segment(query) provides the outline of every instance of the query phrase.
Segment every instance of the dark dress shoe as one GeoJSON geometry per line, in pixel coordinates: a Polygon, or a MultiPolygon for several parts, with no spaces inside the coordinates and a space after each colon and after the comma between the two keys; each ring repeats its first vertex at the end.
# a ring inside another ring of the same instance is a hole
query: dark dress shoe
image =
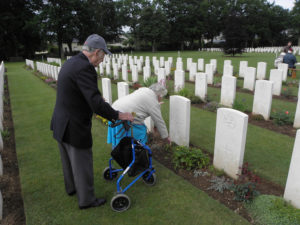
{"type": "Polygon", "coordinates": [[[74,191],[66,194],[70,195],[68,196],[72,196],[76,194],[76,191],[74,191]]]}
{"type": "Polygon", "coordinates": [[[87,209],[93,207],[97,207],[102,205],[106,203],[106,200],[102,198],[96,198],[96,200],[94,202],[87,206],[79,206],[80,209],[87,209]]]}

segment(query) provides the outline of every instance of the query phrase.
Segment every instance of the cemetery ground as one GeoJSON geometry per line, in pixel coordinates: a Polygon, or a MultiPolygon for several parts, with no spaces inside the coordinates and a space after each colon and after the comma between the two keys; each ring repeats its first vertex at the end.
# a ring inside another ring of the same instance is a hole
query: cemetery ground
{"type": "MultiPolygon", "coordinates": [[[[98,222],[102,224],[158,224],[195,224],[195,220],[202,224],[246,224],[248,223],[235,213],[239,213],[251,221],[248,215],[238,211],[234,212],[215,201],[164,167],[159,162],[183,177],[197,187],[208,192],[201,184],[204,177],[200,176],[196,180],[192,171],[176,170],[166,157],[170,157],[169,152],[159,149],[154,153],[157,160],[155,161],[159,182],[157,186],[151,188],[138,184],[127,193],[133,201],[133,207],[127,212],[120,214],[113,213],[107,204],[103,210],[92,209],[88,212],[83,212],[76,210],[76,199],[67,197],[64,193],[60,162],[57,148],[49,130],[49,123],[55,99],[55,91],[23,68],[23,63],[6,64],[11,94],[12,108],[16,138],[16,144],[27,224],[43,223],[48,224],[68,224],[71,220],[73,224],[86,224],[98,222]]],[[[294,141],[294,134],[285,135],[280,132],[249,124],[248,129],[244,162],[249,162],[249,168],[263,179],[260,190],[264,194],[282,195],[286,180],[294,141]]],[[[198,147],[211,156],[213,151],[216,122],[216,113],[206,110],[201,107],[191,106],[191,125],[190,142],[192,146],[198,147]]],[[[107,165],[110,147],[105,144],[106,128],[95,119],[93,123],[95,182],[95,188],[98,195],[105,193],[109,201],[115,189],[115,183],[104,182],[101,176],[101,172],[107,165]]],[[[258,61],[268,62],[267,75],[273,66],[274,54],[244,54],[246,56],[231,58],[235,71],[240,60],[247,60],[249,66],[256,66],[258,61]]],[[[273,99],[272,109],[276,108],[295,111],[296,101],[285,101],[285,99],[273,99]]],[[[237,91],[237,98],[244,102],[244,109],[252,110],[253,94],[237,91]]],[[[214,58],[218,59],[218,71],[222,71],[224,58],[220,53],[201,53],[201,57],[207,59],[214,58]]],[[[214,101],[219,101],[220,89],[213,87],[209,87],[208,94],[214,101]]],[[[162,113],[168,125],[169,109],[169,102],[166,98],[162,107],[162,113]]],[[[184,65],[187,57],[200,58],[200,52],[182,52],[184,65]]],[[[222,201],[222,197],[207,193],[230,208],[242,206],[238,203],[232,207],[222,201]]],[[[113,101],[117,98],[116,85],[112,85],[113,101]]],[[[176,57],[177,53],[169,53],[165,52],[158,55],[176,57]]],[[[297,96],[297,86],[292,84],[292,95],[297,96]]],[[[187,88],[194,92],[194,85],[186,83],[187,88]]],[[[151,57],[151,53],[143,53],[151,57]]],[[[101,90],[101,83],[99,79],[99,87],[101,90]]]]}

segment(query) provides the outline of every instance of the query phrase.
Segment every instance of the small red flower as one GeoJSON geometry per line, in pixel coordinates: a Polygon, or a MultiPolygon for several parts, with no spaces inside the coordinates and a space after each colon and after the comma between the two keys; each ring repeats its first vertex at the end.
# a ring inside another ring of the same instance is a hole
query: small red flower
{"type": "Polygon", "coordinates": [[[287,111],[284,113],[287,115],[290,113],[287,111]]]}
{"type": "Polygon", "coordinates": [[[288,89],[284,88],[282,89],[285,91],[288,89]]]}

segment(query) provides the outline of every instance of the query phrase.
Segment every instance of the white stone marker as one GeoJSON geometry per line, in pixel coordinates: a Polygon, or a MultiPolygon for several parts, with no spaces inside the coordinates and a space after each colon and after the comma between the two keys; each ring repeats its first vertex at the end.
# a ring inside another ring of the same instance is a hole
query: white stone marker
{"type": "Polygon", "coordinates": [[[206,101],[207,91],[207,75],[204,73],[196,73],[195,90],[195,96],[201,97],[200,98],[204,101],[206,101]]]}
{"type": "Polygon", "coordinates": [[[165,86],[166,84],[166,80],[165,69],[163,68],[159,68],[158,71],[158,80],[157,78],[158,83],[159,83],[165,86]]]}
{"type": "Polygon", "coordinates": [[[233,66],[229,65],[224,65],[223,74],[223,76],[233,76],[233,66]]]}
{"type": "Polygon", "coordinates": [[[293,126],[296,128],[300,128],[300,87],[298,90],[298,99],[296,111],[295,116],[294,122],[293,126]]]}
{"type": "Polygon", "coordinates": [[[266,73],[267,63],[263,62],[258,62],[257,67],[257,79],[262,80],[264,80],[266,76],[266,73]]]}
{"type": "Polygon", "coordinates": [[[195,75],[197,71],[197,64],[196,63],[192,63],[190,64],[189,75],[189,80],[191,81],[195,81],[195,75]]]}
{"type": "Polygon", "coordinates": [[[204,59],[203,58],[199,58],[198,61],[198,71],[204,71],[204,59]]]}
{"type": "Polygon", "coordinates": [[[246,69],[248,66],[248,61],[240,61],[239,73],[239,77],[244,77],[245,75],[246,69]]]}
{"type": "Polygon", "coordinates": [[[227,65],[231,65],[231,60],[224,60],[224,67],[227,65]]]}
{"type": "Polygon", "coordinates": [[[154,128],[154,122],[151,117],[150,115],[149,117],[147,117],[144,121],[145,124],[147,128],[147,133],[153,132],[154,128]]]}
{"type": "Polygon", "coordinates": [[[243,88],[252,91],[254,90],[255,82],[256,72],[256,68],[252,67],[247,67],[245,70],[245,72],[243,88]]]}
{"type": "Polygon", "coordinates": [[[190,71],[190,69],[192,62],[192,58],[187,58],[187,70],[190,71]]]}
{"type": "Polygon", "coordinates": [[[256,83],[254,97],[252,113],[255,114],[259,114],[263,116],[265,120],[269,120],[272,102],[272,96],[273,82],[264,80],[257,80],[256,83]]]}
{"type": "Polygon", "coordinates": [[[185,84],[185,72],[182,70],[176,70],[175,73],[174,80],[175,78],[174,83],[174,90],[175,92],[179,92],[180,90],[184,88],[185,84]]]}
{"type": "Polygon", "coordinates": [[[232,107],[233,104],[235,100],[236,92],[236,77],[230,76],[223,76],[222,78],[221,91],[221,95],[220,104],[230,107],[232,107]]]}
{"type": "Polygon", "coordinates": [[[183,63],[181,61],[177,61],[176,64],[176,70],[183,70],[183,63]]]}
{"type": "Polygon", "coordinates": [[[160,63],[160,67],[164,67],[164,57],[162,56],[161,55],[159,63],[160,61],[159,65],[160,63]]]}
{"type": "Polygon", "coordinates": [[[284,63],[279,63],[278,65],[278,69],[282,70],[283,72],[282,80],[285,81],[287,80],[288,66],[288,64],[284,63]]]}
{"type": "Polygon", "coordinates": [[[120,99],[120,98],[129,94],[129,85],[125,82],[119,82],[117,83],[118,95],[118,99],[120,99]]]}
{"type": "Polygon", "coordinates": [[[178,145],[183,146],[189,146],[190,128],[190,117],[191,101],[187,98],[181,96],[175,95],[171,96],[170,97],[170,108],[169,123],[169,127],[170,139],[178,145]]]}
{"type": "Polygon", "coordinates": [[[118,64],[113,64],[113,79],[115,80],[119,79],[118,64]]]}
{"type": "Polygon", "coordinates": [[[111,76],[111,68],[110,64],[106,64],[106,76],[111,76]]]}
{"type": "Polygon", "coordinates": [[[213,72],[214,74],[217,70],[217,59],[211,59],[210,62],[210,64],[214,65],[213,66],[213,72]]]}
{"type": "Polygon", "coordinates": [[[217,110],[217,114],[216,131],[215,138],[214,155],[213,164],[217,169],[224,170],[224,172],[234,179],[238,179],[238,174],[241,174],[241,168],[243,163],[245,147],[247,130],[248,122],[248,115],[239,111],[232,109],[224,108],[220,108],[217,110]]]}
{"type": "Polygon", "coordinates": [[[111,85],[111,80],[108,78],[102,78],[102,90],[103,94],[102,92],[103,97],[107,103],[112,104],[112,100],[111,85]]]}
{"type": "Polygon", "coordinates": [[[128,81],[128,75],[127,64],[123,64],[122,67],[122,80],[128,81]]]}
{"type": "Polygon", "coordinates": [[[272,90],[273,95],[275,95],[280,96],[281,92],[282,84],[282,75],[283,71],[279,69],[271,69],[270,72],[270,81],[274,82],[273,83],[273,92],[272,90]]]}
{"type": "Polygon", "coordinates": [[[136,65],[133,65],[132,68],[132,81],[133,83],[138,82],[138,69],[136,65]]]}
{"type": "Polygon", "coordinates": [[[166,76],[169,76],[171,72],[171,63],[169,61],[165,61],[165,65],[164,69],[165,67],[165,72],[166,76]]]}
{"type": "Polygon", "coordinates": [[[150,76],[151,74],[151,68],[146,66],[144,67],[143,68],[143,76],[145,82],[150,76]]]}
{"type": "Polygon", "coordinates": [[[213,65],[211,64],[206,64],[205,68],[205,72],[207,75],[207,84],[213,84],[214,73],[213,70],[213,65]]]}
{"type": "Polygon", "coordinates": [[[295,141],[291,160],[286,184],[284,194],[284,199],[288,201],[295,207],[299,209],[300,209],[300,163],[299,165],[300,157],[300,130],[297,130],[296,138],[295,141]]]}

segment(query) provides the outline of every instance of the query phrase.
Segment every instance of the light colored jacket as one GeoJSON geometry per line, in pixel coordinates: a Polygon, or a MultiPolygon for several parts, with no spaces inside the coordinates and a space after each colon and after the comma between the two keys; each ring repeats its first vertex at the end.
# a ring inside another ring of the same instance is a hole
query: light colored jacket
{"type": "Polygon", "coordinates": [[[122,112],[135,112],[136,114],[135,118],[133,123],[138,124],[144,124],[144,120],[149,116],[151,116],[155,126],[160,134],[161,138],[168,138],[168,132],[164,121],[162,117],[161,112],[160,105],[158,101],[157,96],[150,88],[143,87],[126,96],[122,97],[114,102],[112,106],[115,110],[122,112]]]}

